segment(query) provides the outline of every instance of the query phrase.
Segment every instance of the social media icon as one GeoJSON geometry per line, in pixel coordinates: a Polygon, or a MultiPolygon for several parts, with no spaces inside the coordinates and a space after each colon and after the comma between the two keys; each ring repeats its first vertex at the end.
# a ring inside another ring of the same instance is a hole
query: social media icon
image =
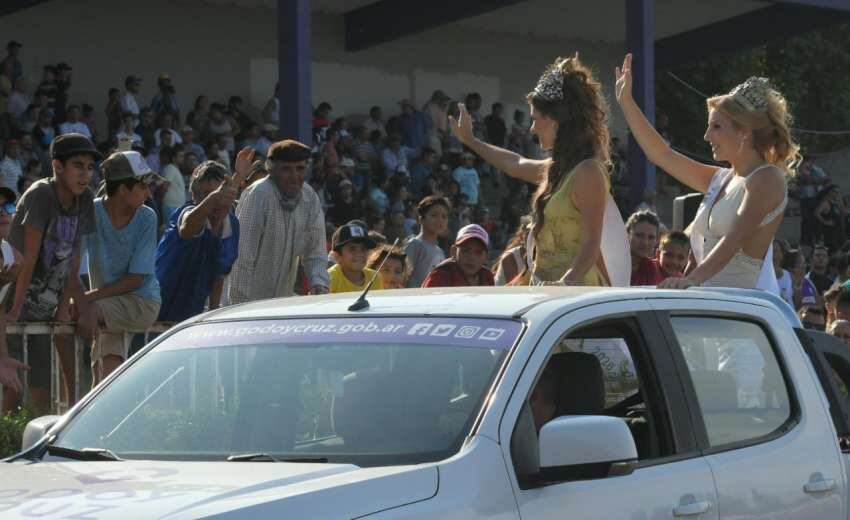
{"type": "Polygon", "coordinates": [[[468,339],[474,338],[477,333],[482,329],[476,326],[462,326],[455,335],[455,338],[468,339]]]}
{"type": "Polygon", "coordinates": [[[494,328],[486,328],[479,337],[480,340],[489,341],[495,341],[499,339],[504,335],[505,331],[504,329],[494,328]]]}
{"type": "Polygon", "coordinates": [[[431,336],[442,337],[446,337],[450,335],[458,326],[451,324],[437,324],[434,328],[430,335],[431,336]]]}
{"type": "Polygon", "coordinates": [[[426,335],[430,331],[434,324],[428,323],[416,323],[407,331],[406,335],[426,335]]]}

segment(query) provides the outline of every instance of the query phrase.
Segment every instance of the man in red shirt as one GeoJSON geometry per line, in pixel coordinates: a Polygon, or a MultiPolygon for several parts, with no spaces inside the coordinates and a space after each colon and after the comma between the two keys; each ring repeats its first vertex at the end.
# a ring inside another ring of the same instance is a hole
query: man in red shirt
{"type": "Polygon", "coordinates": [[[489,235],[482,227],[476,224],[470,224],[460,229],[451,250],[452,256],[435,267],[424,281],[422,287],[452,287],[475,286],[494,286],[494,279],[492,273],[487,269],[483,265],[487,258],[489,247],[489,235]]]}

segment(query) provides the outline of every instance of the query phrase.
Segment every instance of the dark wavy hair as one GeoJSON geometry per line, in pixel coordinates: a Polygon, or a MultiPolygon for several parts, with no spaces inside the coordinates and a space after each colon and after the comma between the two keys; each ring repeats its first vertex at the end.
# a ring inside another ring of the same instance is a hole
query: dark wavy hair
{"type": "Polygon", "coordinates": [[[557,59],[548,69],[557,71],[563,76],[563,99],[554,101],[546,98],[534,91],[528,94],[526,100],[541,113],[557,121],[558,128],[552,152],[552,160],[547,172],[546,179],[539,186],[532,203],[534,222],[532,231],[535,237],[542,228],[544,221],[544,210],[562,178],[584,160],[594,158],[599,160],[605,165],[606,171],[610,169],[609,133],[607,128],[608,110],[601,85],[594,77],[592,70],[581,62],[577,54],[571,57],[557,59]]]}

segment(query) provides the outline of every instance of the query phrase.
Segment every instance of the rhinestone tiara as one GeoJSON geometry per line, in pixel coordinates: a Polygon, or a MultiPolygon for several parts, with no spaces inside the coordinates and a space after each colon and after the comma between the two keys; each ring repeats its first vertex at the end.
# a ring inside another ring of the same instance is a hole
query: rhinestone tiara
{"type": "Polygon", "coordinates": [[[751,77],[743,83],[731,90],[729,94],[741,105],[746,109],[751,111],[764,112],[767,110],[768,98],[772,89],[769,80],[763,77],[751,77]]]}
{"type": "Polygon", "coordinates": [[[558,66],[554,66],[547,68],[540,77],[534,90],[535,93],[544,99],[550,101],[559,101],[563,100],[563,73],[558,66]]]}

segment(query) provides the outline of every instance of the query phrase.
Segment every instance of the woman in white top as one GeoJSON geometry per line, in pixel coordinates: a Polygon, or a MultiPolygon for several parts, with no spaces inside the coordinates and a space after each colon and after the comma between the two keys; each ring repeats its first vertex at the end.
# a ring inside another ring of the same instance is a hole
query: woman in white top
{"type": "Polygon", "coordinates": [[[728,162],[732,167],[726,169],[700,163],[673,151],[655,130],[632,98],[631,55],[625,57],[622,68],[616,70],[616,96],[632,133],[648,159],[693,189],[707,194],[692,226],[691,238],[697,265],[685,278],[665,280],[660,286],[666,288],[686,288],[693,285],[707,285],[763,289],[778,293],[772,262],[771,245],[787,203],[786,176],[798,157],[798,147],[791,138],[789,127],[790,119],[786,99],[763,78],[750,78],[727,94],[707,99],[708,125],[704,138],[711,145],[714,160],[728,162]]]}

